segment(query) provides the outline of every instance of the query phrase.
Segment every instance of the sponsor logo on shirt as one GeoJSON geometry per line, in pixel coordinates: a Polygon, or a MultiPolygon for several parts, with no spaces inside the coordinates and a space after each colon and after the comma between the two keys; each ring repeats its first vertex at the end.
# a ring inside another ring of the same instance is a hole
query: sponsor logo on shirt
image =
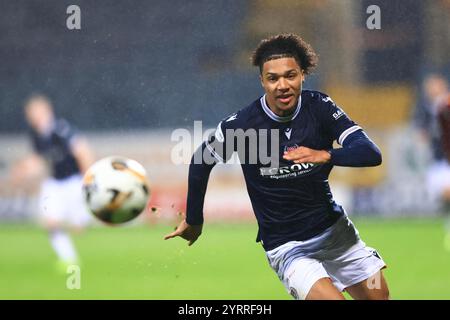
{"type": "Polygon", "coordinates": [[[291,128],[286,128],[284,131],[285,134],[288,139],[289,140],[291,136],[292,130],[291,128]]]}
{"type": "Polygon", "coordinates": [[[334,114],[333,112],[333,118],[336,120],[340,118],[340,117],[344,115],[344,112],[343,111],[338,109],[334,114]]]}
{"type": "Polygon", "coordinates": [[[262,177],[274,179],[280,179],[291,178],[300,176],[311,173],[312,170],[318,166],[312,163],[301,163],[299,164],[294,164],[289,166],[275,167],[263,167],[259,168],[260,170],[260,174],[262,177]]]}

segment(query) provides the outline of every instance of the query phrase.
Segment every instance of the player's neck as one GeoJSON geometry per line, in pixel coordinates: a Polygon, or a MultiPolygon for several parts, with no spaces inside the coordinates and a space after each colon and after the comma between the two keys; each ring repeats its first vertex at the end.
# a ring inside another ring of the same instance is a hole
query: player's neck
{"type": "Polygon", "coordinates": [[[276,107],[277,106],[271,105],[266,96],[265,99],[266,104],[272,112],[276,115],[280,117],[287,117],[292,116],[295,112],[299,105],[298,100],[300,99],[297,99],[292,107],[284,110],[276,107]]]}
{"type": "Polygon", "coordinates": [[[266,95],[264,95],[261,100],[261,103],[264,110],[269,117],[279,122],[284,122],[289,121],[296,117],[299,112],[301,105],[301,97],[300,95],[293,107],[289,109],[285,110],[281,110],[270,105],[267,99],[266,95]]]}
{"type": "Polygon", "coordinates": [[[37,130],[38,134],[43,137],[47,137],[51,135],[52,131],[54,130],[55,124],[55,119],[52,118],[50,121],[37,130]]]}
{"type": "Polygon", "coordinates": [[[297,104],[295,104],[291,109],[287,110],[283,110],[275,108],[269,107],[273,113],[280,117],[288,117],[293,115],[297,107],[297,104]]]}

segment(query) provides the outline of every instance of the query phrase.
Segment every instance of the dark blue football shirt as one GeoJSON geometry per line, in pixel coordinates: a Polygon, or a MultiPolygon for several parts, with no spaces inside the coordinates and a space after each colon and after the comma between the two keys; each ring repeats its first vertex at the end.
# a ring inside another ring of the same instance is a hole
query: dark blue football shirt
{"type": "Polygon", "coordinates": [[[33,130],[31,130],[31,135],[34,151],[43,157],[49,163],[52,175],[55,179],[60,180],[68,177],[72,175],[80,173],[78,165],[71,149],[71,145],[75,136],[75,132],[68,122],[62,119],[60,119],[55,121],[51,130],[45,135],[39,134],[33,130]]]}
{"type": "MultiPolygon", "coordinates": [[[[220,122],[215,133],[204,144],[204,152],[208,152],[220,162],[228,161],[233,151],[237,151],[245,179],[248,192],[259,227],[257,241],[261,241],[266,250],[270,250],[289,241],[303,241],[318,234],[336,222],[344,213],[343,208],[334,201],[328,182],[328,177],[333,165],[329,163],[319,165],[307,163],[298,164],[283,159],[283,151],[302,146],[318,150],[330,150],[335,140],[341,145],[350,134],[363,130],[356,124],[326,95],[317,91],[303,90],[295,111],[288,117],[277,116],[268,107],[264,96],[257,100],[247,107],[228,117],[220,122]],[[226,140],[231,138],[227,133],[238,131],[255,130],[260,133],[268,130],[261,143],[261,135],[257,142],[245,139],[245,148],[238,147],[235,136],[231,144],[226,140]],[[269,154],[272,146],[271,129],[278,129],[278,163],[269,163],[260,156],[266,154],[259,149],[266,144],[269,154]]],[[[187,222],[191,224],[200,224],[198,213],[203,210],[203,203],[207,180],[202,182],[190,177],[187,208],[187,222]],[[190,184],[197,183],[198,188],[190,184]]]]}

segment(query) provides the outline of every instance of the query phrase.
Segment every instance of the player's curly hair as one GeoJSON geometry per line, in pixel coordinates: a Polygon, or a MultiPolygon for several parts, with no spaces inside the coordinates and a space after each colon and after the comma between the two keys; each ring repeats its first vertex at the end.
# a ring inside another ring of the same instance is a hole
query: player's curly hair
{"type": "Polygon", "coordinates": [[[290,33],[291,34],[279,34],[262,40],[256,48],[252,55],[251,59],[254,66],[258,66],[261,73],[263,68],[264,63],[271,60],[287,57],[291,57],[295,59],[305,74],[310,74],[316,66],[318,61],[318,57],[313,48],[298,35],[290,33]]]}

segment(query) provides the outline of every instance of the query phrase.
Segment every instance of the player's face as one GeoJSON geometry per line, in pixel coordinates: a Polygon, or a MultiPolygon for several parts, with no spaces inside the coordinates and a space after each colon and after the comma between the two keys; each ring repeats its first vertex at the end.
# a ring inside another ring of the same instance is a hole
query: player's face
{"type": "Polygon", "coordinates": [[[261,76],[261,82],[266,94],[267,103],[271,110],[276,114],[280,116],[286,116],[292,113],[297,105],[299,97],[301,93],[302,83],[304,80],[304,76],[303,72],[295,59],[289,57],[287,58],[283,58],[271,60],[264,63],[261,76]]]}
{"type": "Polygon", "coordinates": [[[26,118],[31,127],[39,133],[43,134],[48,131],[51,126],[53,122],[53,112],[51,107],[48,102],[38,99],[33,101],[29,102],[25,110],[26,118]]]}
{"type": "Polygon", "coordinates": [[[439,99],[441,96],[445,95],[448,91],[448,84],[446,80],[442,77],[438,75],[432,75],[427,78],[424,82],[424,87],[426,98],[430,101],[428,102],[434,103],[435,99],[439,99]]]}

